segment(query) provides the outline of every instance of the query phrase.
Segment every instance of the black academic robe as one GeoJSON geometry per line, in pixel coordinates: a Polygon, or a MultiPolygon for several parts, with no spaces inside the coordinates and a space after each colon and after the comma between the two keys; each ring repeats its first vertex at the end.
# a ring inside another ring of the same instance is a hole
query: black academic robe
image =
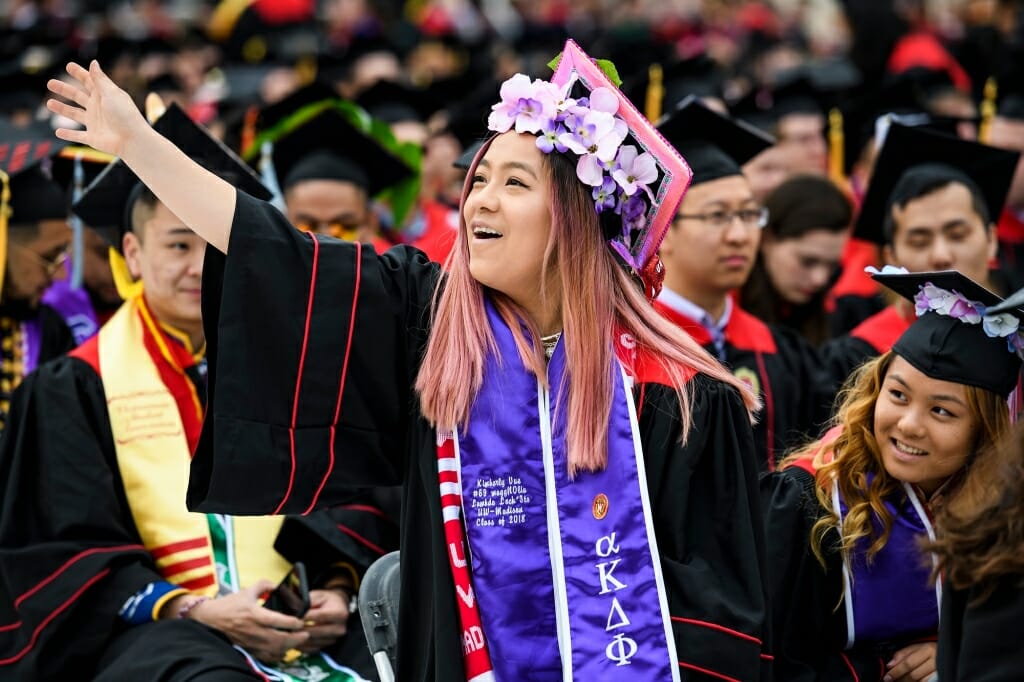
{"type": "Polygon", "coordinates": [[[886,671],[885,664],[895,652],[913,641],[878,644],[859,642],[850,650],[844,650],[848,636],[845,613],[842,603],[843,591],[842,558],[837,541],[826,547],[824,568],[813,553],[811,547],[811,530],[816,521],[825,513],[816,497],[814,476],[801,466],[791,466],[786,469],[761,477],[761,491],[768,541],[769,589],[773,620],[774,679],[780,682],[880,682],[886,671]]]}
{"type": "MultiPolygon", "coordinates": [[[[4,324],[0,326],[13,328],[21,324],[25,314],[30,314],[38,317],[40,332],[38,365],[72,350],[76,345],[71,331],[58,312],[47,305],[40,305],[36,311],[17,311],[12,314],[5,306],[0,306],[0,317],[5,317],[4,324]]],[[[24,378],[24,373],[15,376],[13,358],[13,349],[5,338],[0,347],[0,408],[0,431],[6,422],[12,392],[24,378]]]]}
{"type": "Polygon", "coordinates": [[[944,589],[938,647],[937,671],[942,682],[1017,682],[1024,672],[1024,649],[1021,645],[1020,632],[1021,623],[1024,618],[1024,591],[1021,587],[1019,577],[1001,579],[992,593],[985,600],[974,603],[980,595],[976,588],[965,590],[944,589]]]}
{"type": "MultiPolygon", "coordinates": [[[[739,378],[747,383],[761,399],[762,405],[754,431],[754,446],[761,471],[771,471],[788,450],[805,442],[812,433],[814,425],[828,417],[818,409],[826,400],[815,393],[821,382],[818,378],[821,362],[815,349],[794,331],[786,327],[769,325],[735,305],[725,330],[724,364],[739,378]]],[[[718,355],[713,342],[704,325],[659,302],[654,305],[661,314],[685,330],[712,355],[718,355]]]]}
{"type": "MultiPolygon", "coordinates": [[[[164,621],[130,627],[117,614],[127,600],[146,585],[163,579],[153,559],[141,544],[121,479],[102,380],[89,360],[67,355],[46,364],[30,375],[14,394],[9,422],[0,453],[0,679],[33,680],[91,679],[94,673],[106,680],[145,679],[192,679],[187,675],[215,669],[251,672],[243,658],[219,635],[202,626],[164,621]]],[[[314,578],[335,561],[347,561],[360,571],[381,554],[359,539],[377,546],[397,543],[397,530],[383,536],[372,535],[380,526],[375,515],[340,508],[319,514],[285,519],[275,548],[290,561],[306,561],[314,578]],[[338,531],[337,524],[347,525],[349,532],[338,531]]],[[[339,644],[338,658],[368,672],[373,670],[359,626],[339,644]],[[362,656],[355,664],[342,655],[362,656]]],[[[88,358],[96,338],[74,352],[88,358]]]]}
{"type": "MultiPolygon", "coordinates": [[[[192,466],[188,504],[198,511],[239,513],[296,512],[333,503],[348,485],[403,485],[398,679],[462,682],[465,678],[455,589],[446,550],[438,486],[436,434],[419,412],[413,387],[430,328],[429,307],[440,268],[412,247],[397,247],[380,256],[363,246],[300,234],[274,209],[239,192],[227,257],[209,248],[204,268],[203,301],[210,367],[210,409],[192,466]]],[[[762,574],[764,548],[750,426],[736,390],[698,374],[693,379],[693,428],[683,446],[677,394],[660,383],[638,384],[639,420],[654,519],[680,662],[684,679],[766,679],[766,606],[762,574]]]]}

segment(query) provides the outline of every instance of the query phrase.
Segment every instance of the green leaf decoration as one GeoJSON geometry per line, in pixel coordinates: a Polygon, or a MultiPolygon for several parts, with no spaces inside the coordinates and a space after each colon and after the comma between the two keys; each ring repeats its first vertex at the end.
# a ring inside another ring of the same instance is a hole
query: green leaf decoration
{"type": "MultiPolygon", "coordinates": [[[[622,81],[619,75],[616,67],[612,61],[604,59],[593,59],[595,64],[617,88],[621,87],[622,81]]],[[[547,65],[554,73],[557,69],[563,54],[559,53],[555,58],[550,61],[547,65]]]]}
{"type": "Polygon", "coordinates": [[[622,81],[619,75],[616,67],[612,61],[604,59],[598,59],[594,62],[617,88],[621,87],[622,81]]]}
{"type": "Polygon", "coordinates": [[[394,218],[395,226],[401,229],[417,201],[421,186],[422,149],[415,144],[398,142],[394,137],[387,123],[373,118],[363,109],[352,102],[338,99],[327,99],[304,106],[272,127],[259,133],[253,140],[252,144],[242,151],[242,158],[250,163],[256,159],[264,142],[276,142],[329,108],[333,108],[345,118],[348,123],[375,141],[386,150],[401,160],[414,171],[413,176],[381,192],[374,198],[387,203],[394,218]]]}

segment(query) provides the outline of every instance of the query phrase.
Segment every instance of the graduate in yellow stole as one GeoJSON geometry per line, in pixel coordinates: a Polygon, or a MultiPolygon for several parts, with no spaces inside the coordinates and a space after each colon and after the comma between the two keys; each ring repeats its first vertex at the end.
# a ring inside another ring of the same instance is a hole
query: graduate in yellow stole
{"type": "MultiPolygon", "coordinates": [[[[302,517],[238,517],[188,512],[185,501],[191,455],[199,440],[206,399],[206,355],[200,292],[206,243],[142,185],[122,162],[114,163],[92,182],[73,209],[89,225],[119,224],[124,232],[120,251],[112,250],[112,266],[124,304],[94,337],[68,356],[43,366],[13,397],[9,430],[0,451],[4,485],[0,521],[0,679],[195,680],[202,679],[361,680],[358,669],[372,669],[352,598],[363,570],[397,540],[397,533],[378,510],[357,503],[302,517]],[[305,562],[311,582],[310,610],[299,618],[263,608],[261,597],[285,576],[295,561],[305,562]]],[[[251,195],[267,198],[270,194],[235,155],[172,106],[153,125],[189,156],[251,195]]]]}

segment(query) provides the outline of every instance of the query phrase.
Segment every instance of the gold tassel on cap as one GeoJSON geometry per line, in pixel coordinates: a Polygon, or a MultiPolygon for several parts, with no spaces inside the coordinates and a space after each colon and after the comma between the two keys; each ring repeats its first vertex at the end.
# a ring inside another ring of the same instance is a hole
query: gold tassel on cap
{"type": "Polygon", "coordinates": [[[662,103],[664,98],[663,69],[660,64],[655,63],[650,66],[648,72],[648,85],[645,98],[645,112],[647,119],[653,123],[660,119],[662,112],[662,103]]]}
{"type": "MultiPolygon", "coordinates": [[[[0,211],[0,292],[2,292],[7,266],[8,226],[11,214],[10,201],[11,197],[10,188],[10,178],[8,174],[2,170],[0,170],[0,211]]],[[[0,300],[2,300],[2,294],[0,294],[0,300]]]]}
{"type": "Polygon", "coordinates": [[[839,108],[831,108],[828,118],[829,124],[828,138],[829,144],[829,175],[832,180],[841,186],[845,184],[846,180],[844,169],[845,159],[844,118],[839,108]]]}
{"type": "Polygon", "coordinates": [[[135,299],[143,294],[143,280],[135,281],[132,276],[128,268],[127,262],[123,256],[115,247],[111,246],[108,251],[108,257],[115,286],[121,298],[126,301],[135,299]]]}
{"type": "Polygon", "coordinates": [[[998,86],[995,77],[989,77],[986,81],[983,92],[983,99],[980,106],[980,120],[978,134],[979,141],[983,143],[988,144],[991,134],[991,128],[992,120],[996,113],[996,102],[998,94],[998,86]]]}

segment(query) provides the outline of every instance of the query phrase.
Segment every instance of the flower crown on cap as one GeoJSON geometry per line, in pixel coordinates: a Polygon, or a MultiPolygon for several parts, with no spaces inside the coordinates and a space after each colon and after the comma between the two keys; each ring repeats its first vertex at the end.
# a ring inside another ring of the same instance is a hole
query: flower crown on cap
{"type": "MultiPolygon", "coordinates": [[[[986,314],[987,306],[979,301],[969,299],[958,291],[941,288],[929,282],[922,286],[914,298],[915,312],[918,317],[930,312],[956,319],[963,323],[972,325],[981,324],[984,332],[989,338],[1006,338],[1009,352],[1014,353],[1024,352],[1024,334],[1018,317],[1008,312],[1003,312],[996,314],[986,314]]],[[[864,270],[872,274],[909,274],[905,268],[886,265],[882,270],[870,266],[864,270]]]]}
{"type": "Polygon", "coordinates": [[[543,152],[577,155],[576,174],[579,180],[590,188],[597,213],[612,211],[622,219],[618,234],[608,235],[610,245],[644,282],[649,294],[657,295],[663,274],[657,250],[692,177],[692,172],[678,153],[620,92],[615,82],[570,39],[565,46],[551,82],[518,74],[505,81],[500,88],[500,102],[494,105],[488,120],[488,129],[496,133],[512,131],[537,135],[536,145],[543,152]]]}

